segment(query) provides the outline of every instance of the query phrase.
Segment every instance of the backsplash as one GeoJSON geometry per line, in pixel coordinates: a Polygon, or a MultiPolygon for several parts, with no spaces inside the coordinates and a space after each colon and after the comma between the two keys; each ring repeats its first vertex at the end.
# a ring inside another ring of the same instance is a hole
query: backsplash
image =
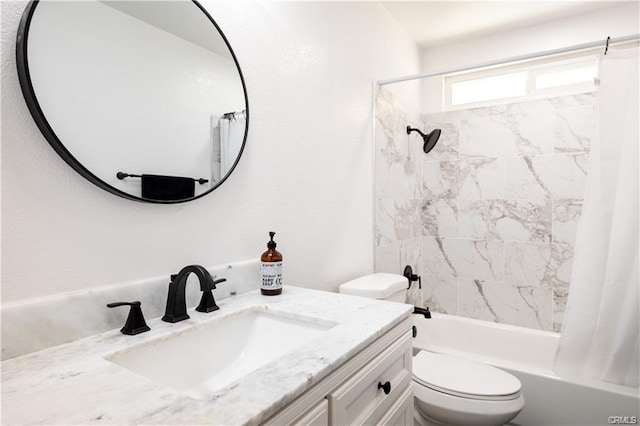
{"type": "Polygon", "coordinates": [[[376,101],[376,204],[375,271],[400,273],[406,264],[411,265],[422,278],[424,304],[434,311],[545,330],[560,331],[570,281],[574,242],[586,184],[590,141],[595,117],[593,93],[424,115],[408,112],[399,99],[386,89],[380,88],[376,101]],[[427,154],[422,153],[422,141],[414,135],[407,136],[404,128],[418,122],[424,131],[441,128],[442,135],[434,150],[427,154]]]}
{"type": "MultiPolygon", "coordinates": [[[[147,321],[162,316],[165,311],[170,276],[163,276],[55,296],[13,303],[3,304],[1,308],[2,326],[2,360],[8,359],[104,332],[109,330],[122,328],[129,313],[128,307],[109,309],[105,305],[111,302],[130,302],[136,300],[141,301],[143,314],[147,321]]],[[[216,301],[224,299],[234,294],[242,294],[259,288],[259,261],[252,260],[206,268],[214,279],[227,278],[227,282],[219,283],[213,293],[216,301]]],[[[191,274],[187,282],[186,291],[187,308],[192,308],[198,305],[202,293],[195,275],[191,274]]]]}

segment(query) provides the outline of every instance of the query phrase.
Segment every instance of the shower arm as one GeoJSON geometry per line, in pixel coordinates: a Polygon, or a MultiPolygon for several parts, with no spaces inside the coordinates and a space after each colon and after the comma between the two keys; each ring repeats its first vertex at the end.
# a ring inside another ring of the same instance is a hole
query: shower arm
{"type": "Polygon", "coordinates": [[[412,132],[414,131],[419,133],[423,139],[424,140],[426,140],[427,136],[423,132],[416,128],[412,128],[409,126],[407,126],[406,131],[408,135],[412,132]]]}

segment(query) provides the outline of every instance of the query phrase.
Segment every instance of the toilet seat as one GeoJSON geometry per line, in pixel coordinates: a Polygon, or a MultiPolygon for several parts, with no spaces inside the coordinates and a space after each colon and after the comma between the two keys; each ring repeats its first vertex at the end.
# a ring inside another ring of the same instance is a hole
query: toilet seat
{"type": "Polygon", "coordinates": [[[431,389],[413,380],[414,391],[415,421],[416,425],[447,425],[458,426],[462,425],[487,426],[493,426],[504,425],[511,421],[521,411],[525,404],[523,395],[519,393],[515,399],[490,401],[485,400],[465,398],[451,395],[431,389]]]}
{"type": "Polygon", "coordinates": [[[492,366],[447,355],[421,350],[413,358],[413,380],[419,384],[435,391],[462,398],[485,401],[506,401],[520,398],[521,383],[517,378],[506,372],[492,366]]]}

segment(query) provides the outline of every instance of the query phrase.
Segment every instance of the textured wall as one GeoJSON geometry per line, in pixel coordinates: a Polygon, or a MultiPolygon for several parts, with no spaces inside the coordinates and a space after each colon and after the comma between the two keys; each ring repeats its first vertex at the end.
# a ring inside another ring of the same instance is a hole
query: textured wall
{"type": "Polygon", "coordinates": [[[548,330],[559,330],[569,287],[575,232],[580,213],[587,174],[589,147],[594,118],[594,94],[586,94],[443,113],[422,115],[423,129],[442,128],[443,134],[436,148],[428,155],[420,153],[421,141],[402,133],[403,119],[408,116],[397,97],[382,88],[378,106],[394,105],[377,115],[378,126],[385,131],[376,133],[377,149],[376,270],[399,273],[406,263],[417,269],[422,276],[424,303],[434,310],[473,318],[548,330]],[[405,149],[408,144],[413,151],[410,162],[395,150],[405,149]],[[382,174],[388,164],[395,164],[397,173],[382,174]],[[404,159],[404,173],[398,165],[397,159],[404,159]],[[405,189],[388,191],[396,187],[405,189]]]}
{"type": "Polygon", "coordinates": [[[266,248],[267,232],[273,230],[285,260],[285,283],[333,291],[340,283],[372,271],[372,191],[371,124],[372,80],[414,73],[419,69],[418,49],[379,2],[247,2],[206,0],[202,2],[225,32],[237,56],[247,82],[251,116],[247,147],[234,173],[217,191],[197,201],[175,205],[150,205],[124,200],[98,189],[69,168],[46,143],[29,114],[19,88],[14,61],[15,32],[25,3],[2,1],[2,302],[32,298],[177,272],[182,266],[192,263],[212,265],[257,258],[266,248]]]}

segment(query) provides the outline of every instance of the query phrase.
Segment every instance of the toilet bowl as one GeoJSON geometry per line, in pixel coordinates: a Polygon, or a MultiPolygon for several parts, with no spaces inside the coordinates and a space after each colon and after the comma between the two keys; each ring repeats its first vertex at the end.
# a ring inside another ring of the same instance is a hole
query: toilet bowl
{"type": "Polygon", "coordinates": [[[435,424],[481,426],[503,425],[515,417],[524,408],[524,398],[521,392],[521,384],[516,377],[492,366],[447,355],[421,350],[413,357],[413,373],[414,403],[416,410],[416,423],[426,426],[435,424]]]}
{"type": "MultiPolygon", "coordinates": [[[[513,419],[524,407],[524,398],[521,392],[521,383],[517,378],[502,370],[488,365],[452,356],[420,350],[413,356],[413,383],[414,391],[415,423],[424,426],[438,425],[493,426],[503,425],[513,419]]],[[[404,276],[386,273],[375,273],[342,284],[339,289],[340,293],[391,301],[404,302],[408,281],[404,276]]]]}

